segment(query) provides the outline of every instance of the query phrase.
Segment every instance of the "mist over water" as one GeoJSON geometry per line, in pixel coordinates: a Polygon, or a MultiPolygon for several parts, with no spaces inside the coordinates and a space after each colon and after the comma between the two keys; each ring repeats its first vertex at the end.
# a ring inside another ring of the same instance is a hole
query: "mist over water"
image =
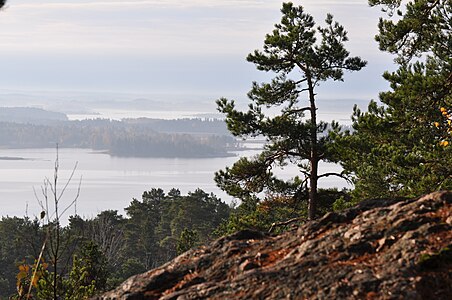
{"type": "MultiPolygon", "coordinates": [[[[237,107],[242,110],[247,109],[248,101],[245,93],[236,93],[182,94],[169,93],[165,94],[146,94],[94,92],[73,92],[69,91],[53,92],[42,92],[32,91],[28,92],[6,91],[0,89],[0,101],[2,106],[9,106],[36,107],[64,113],[72,120],[103,118],[118,120],[125,118],[135,118],[142,117],[168,119],[206,117],[219,118],[223,117],[216,109],[215,100],[223,96],[236,100],[237,107]]],[[[349,124],[355,103],[362,111],[366,111],[369,101],[378,97],[358,94],[347,97],[338,92],[337,97],[328,93],[326,97],[320,92],[317,103],[319,119],[330,122],[332,119],[343,124],[349,124]]]]}

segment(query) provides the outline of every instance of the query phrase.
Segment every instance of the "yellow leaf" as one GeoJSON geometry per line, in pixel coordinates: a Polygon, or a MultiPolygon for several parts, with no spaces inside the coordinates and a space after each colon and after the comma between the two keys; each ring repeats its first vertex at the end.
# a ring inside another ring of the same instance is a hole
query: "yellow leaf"
{"type": "Polygon", "coordinates": [[[441,106],[440,111],[443,113],[447,111],[446,108],[442,107],[441,106]]]}
{"type": "Polygon", "coordinates": [[[449,142],[447,141],[441,141],[440,144],[440,146],[447,147],[449,144],[449,142]]]}
{"type": "Polygon", "coordinates": [[[440,122],[434,122],[435,127],[437,127],[438,128],[440,124],[438,123],[440,122]]]}
{"type": "Polygon", "coordinates": [[[27,272],[28,274],[30,267],[29,265],[19,265],[19,271],[22,272],[27,272]]]}
{"type": "Polygon", "coordinates": [[[16,276],[18,280],[20,280],[26,278],[28,275],[28,273],[23,271],[20,271],[16,276]]]}

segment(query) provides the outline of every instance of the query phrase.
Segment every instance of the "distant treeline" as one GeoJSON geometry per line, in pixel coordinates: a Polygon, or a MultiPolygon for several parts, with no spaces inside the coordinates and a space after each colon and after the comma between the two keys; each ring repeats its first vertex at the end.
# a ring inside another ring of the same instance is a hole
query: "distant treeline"
{"type": "Polygon", "coordinates": [[[68,120],[67,114],[62,113],[49,111],[37,108],[27,107],[0,107],[0,122],[13,122],[20,123],[43,124],[49,124],[60,121],[64,121],[68,120]]]}
{"type": "Polygon", "coordinates": [[[46,125],[5,122],[0,122],[0,147],[9,148],[44,148],[53,147],[58,143],[60,147],[71,148],[90,148],[96,150],[105,150],[110,154],[116,156],[155,157],[184,157],[188,158],[209,157],[221,157],[230,155],[228,151],[237,147],[237,143],[231,135],[222,134],[226,131],[224,121],[218,120],[187,119],[181,120],[130,119],[123,121],[115,121],[103,119],[72,121],[62,121],[46,125]]]}

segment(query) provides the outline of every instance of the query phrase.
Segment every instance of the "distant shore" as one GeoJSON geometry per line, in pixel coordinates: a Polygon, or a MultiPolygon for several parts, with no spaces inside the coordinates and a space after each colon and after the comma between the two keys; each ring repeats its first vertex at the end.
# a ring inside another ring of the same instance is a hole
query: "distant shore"
{"type": "Polygon", "coordinates": [[[21,157],[0,157],[0,160],[11,160],[15,161],[20,160],[28,160],[28,159],[21,157]]]}

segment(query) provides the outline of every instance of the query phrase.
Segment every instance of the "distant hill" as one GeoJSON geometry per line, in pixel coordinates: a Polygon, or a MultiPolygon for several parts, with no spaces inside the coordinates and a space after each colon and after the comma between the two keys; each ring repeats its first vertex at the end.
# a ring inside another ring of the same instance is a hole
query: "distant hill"
{"type": "Polygon", "coordinates": [[[68,117],[63,113],[49,111],[42,109],[38,108],[26,107],[0,107],[0,122],[26,123],[35,124],[46,124],[57,121],[67,121],[68,117]]]}

